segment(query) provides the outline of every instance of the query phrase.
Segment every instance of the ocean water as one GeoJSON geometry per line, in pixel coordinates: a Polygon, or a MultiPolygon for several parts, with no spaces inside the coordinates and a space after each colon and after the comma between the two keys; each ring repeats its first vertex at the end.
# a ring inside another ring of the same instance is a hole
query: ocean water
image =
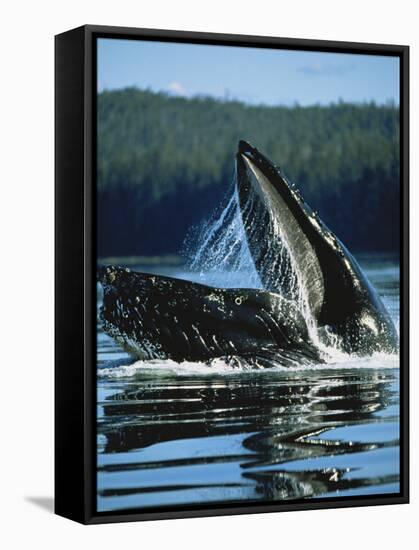
{"type": "MultiPolygon", "coordinates": [[[[176,363],[172,361],[134,361],[105,334],[98,323],[97,358],[97,511],[117,511],[138,508],[150,510],[154,507],[198,504],[283,501],[293,499],[309,499],[399,492],[399,357],[379,354],[366,359],[336,354],[325,364],[293,368],[275,368],[252,372],[239,372],[220,362],[211,367],[196,363],[176,363]]],[[[370,255],[359,258],[362,267],[380,294],[397,327],[399,323],[399,264],[390,257],[370,255]]],[[[202,273],[185,271],[178,268],[156,267],[149,269],[139,266],[135,270],[201,281],[202,273]]],[[[212,275],[212,284],[240,286],[240,273],[212,275]]],[[[101,294],[98,288],[98,309],[101,302],[101,294]]]]}

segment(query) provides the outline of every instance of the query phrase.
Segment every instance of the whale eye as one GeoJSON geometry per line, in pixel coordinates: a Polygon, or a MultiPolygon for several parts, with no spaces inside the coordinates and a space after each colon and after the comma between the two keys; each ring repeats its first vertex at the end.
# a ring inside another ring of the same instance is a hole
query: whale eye
{"type": "Polygon", "coordinates": [[[236,297],[235,300],[236,305],[241,305],[243,300],[243,297],[239,296],[240,297],[236,297]]]}
{"type": "Polygon", "coordinates": [[[113,283],[115,281],[116,277],[115,270],[109,267],[106,270],[106,276],[107,280],[109,283],[113,283]]]}

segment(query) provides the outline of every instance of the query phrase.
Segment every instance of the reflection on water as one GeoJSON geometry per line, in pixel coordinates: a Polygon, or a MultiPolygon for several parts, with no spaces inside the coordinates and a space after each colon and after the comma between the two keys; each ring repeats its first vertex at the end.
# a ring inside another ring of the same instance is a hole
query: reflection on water
{"type": "MultiPolygon", "coordinates": [[[[169,369],[163,364],[138,368],[132,377],[100,376],[106,366],[131,363],[126,355],[104,333],[98,333],[98,510],[103,511],[168,505],[244,501],[273,501],[305,498],[390,493],[399,492],[399,378],[397,357],[376,357],[323,366],[317,370],[210,373],[188,368],[169,369]]],[[[371,260],[367,267],[396,322],[398,318],[398,297],[397,274],[387,266],[371,260]]]]}

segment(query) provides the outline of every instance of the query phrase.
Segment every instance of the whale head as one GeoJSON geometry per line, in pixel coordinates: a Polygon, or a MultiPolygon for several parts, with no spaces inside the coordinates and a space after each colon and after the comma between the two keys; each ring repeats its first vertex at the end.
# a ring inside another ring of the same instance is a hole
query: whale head
{"type": "Polygon", "coordinates": [[[103,289],[103,302],[99,313],[104,331],[111,336],[130,353],[139,359],[172,359],[176,361],[190,360],[205,361],[221,357],[234,357],[244,366],[255,368],[263,362],[267,355],[283,353],[282,364],[300,363],[306,360],[320,360],[316,350],[309,344],[306,324],[294,304],[283,299],[280,295],[253,289],[221,289],[174,278],[131,271],[124,267],[106,266],[99,269],[98,277],[103,289]]]}

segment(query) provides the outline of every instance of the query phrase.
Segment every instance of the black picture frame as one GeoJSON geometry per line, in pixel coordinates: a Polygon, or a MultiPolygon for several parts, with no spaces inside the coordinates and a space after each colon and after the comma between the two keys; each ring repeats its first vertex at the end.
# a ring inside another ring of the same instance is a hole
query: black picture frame
{"type": "Polygon", "coordinates": [[[409,503],[409,117],[409,46],[265,37],[86,25],[55,36],[55,159],[55,221],[55,505],[55,513],[85,524],[240,514],[409,503]],[[224,504],[167,507],[121,512],[95,512],[96,415],[96,301],[95,232],[96,133],[96,42],[98,38],[144,39],[158,41],[333,52],[355,53],[398,56],[400,60],[400,109],[401,209],[400,368],[400,489],[400,494],[394,494],[310,500],[297,500],[272,503],[241,503],[233,506],[224,504]]]}

